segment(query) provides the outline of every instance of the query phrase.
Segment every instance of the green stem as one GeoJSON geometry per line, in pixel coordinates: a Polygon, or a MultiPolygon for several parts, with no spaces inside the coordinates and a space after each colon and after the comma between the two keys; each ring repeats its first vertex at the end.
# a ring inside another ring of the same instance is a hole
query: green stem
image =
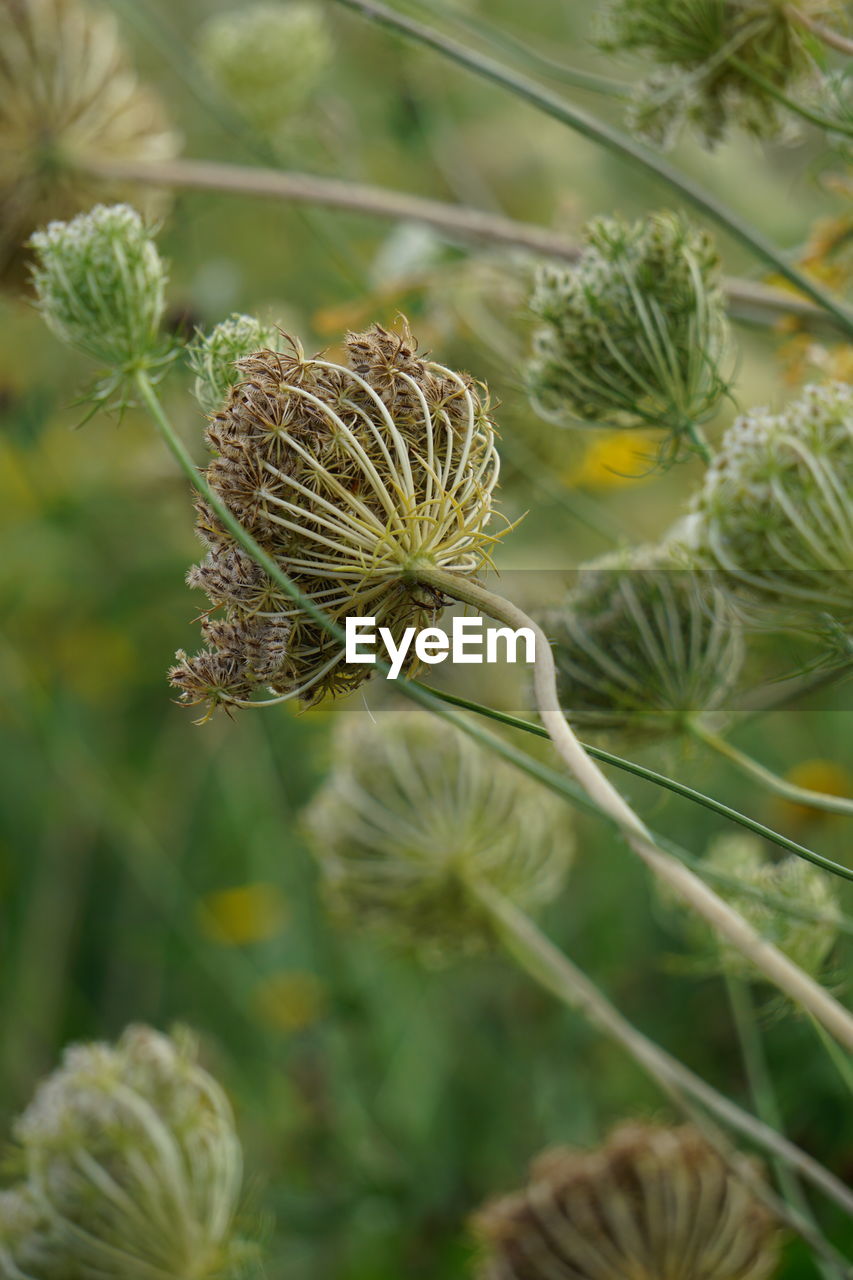
{"type": "MultiPolygon", "coordinates": [[[[828,872],[853,882],[853,870],[819,854],[716,799],[687,785],[644,766],[584,742],[584,749],[594,759],[622,770],[700,805],[734,822],[828,872]]],[[[433,695],[449,704],[468,710],[508,726],[542,738],[548,738],[547,730],[537,724],[445,691],[432,689],[433,695]]],[[[690,861],[689,856],[679,851],[678,856],[689,865],[702,868],[701,859],[690,861]]],[[[803,917],[818,922],[831,922],[817,912],[803,917]]]]}
{"type": "Polygon", "coordinates": [[[820,1024],[811,1019],[812,1023],[819,1038],[848,1090],[853,1094],[853,1066],[848,1058],[842,1054],[834,1040],[828,1036],[820,1024]]]}
{"type": "Polygon", "coordinates": [[[728,210],[703,188],[638,141],[560,98],[518,73],[419,22],[393,11],[377,0],[336,0],[340,4],[437,51],[447,58],[512,92],[541,111],[663,180],[675,189],[696,208],[724,228],[736,239],[834,317],[846,333],[853,335],[853,317],[845,307],[785,259],[780,250],[742,218],[728,210]]]}
{"type": "Polygon", "coordinates": [[[846,37],[841,33],[791,6],[787,11],[791,18],[828,47],[843,53],[849,56],[853,56],[853,40],[846,37]]]}
{"type": "Polygon", "coordinates": [[[823,116],[785,94],[748,64],[736,57],[732,57],[729,62],[740,74],[754,83],[783,107],[809,123],[823,130],[853,137],[853,126],[840,120],[834,121],[823,116]]]}
{"type": "MultiPolygon", "coordinates": [[[[690,720],[687,724],[688,730],[694,737],[729,761],[744,774],[762,783],[767,789],[793,803],[833,813],[853,816],[853,800],[801,787],[787,781],[700,723],[690,720]]],[[[846,877],[853,880],[853,872],[846,877]]]]}

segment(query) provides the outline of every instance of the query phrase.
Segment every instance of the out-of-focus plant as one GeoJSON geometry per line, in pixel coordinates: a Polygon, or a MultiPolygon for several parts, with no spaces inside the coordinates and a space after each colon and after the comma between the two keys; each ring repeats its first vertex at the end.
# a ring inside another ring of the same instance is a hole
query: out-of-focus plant
{"type": "Polygon", "coordinates": [[[187,349],[188,362],[195,376],[194,395],[205,414],[213,414],[220,409],[234,384],[240,380],[239,361],[262,349],[277,350],[282,337],[275,326],[263,324],[254,317],[236,313],[215,326],[208,334],[198,333],[187,349]]]}

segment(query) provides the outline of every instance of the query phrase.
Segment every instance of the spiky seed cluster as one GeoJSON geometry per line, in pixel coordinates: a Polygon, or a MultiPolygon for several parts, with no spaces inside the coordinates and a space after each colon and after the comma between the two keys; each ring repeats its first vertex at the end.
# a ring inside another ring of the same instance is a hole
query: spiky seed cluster
{"type": "Polygon", "coordinates": [[[54,222],[32,236],[31,243],[36,259],[32,274],[39,306],[46,323],[61,341],[79,349],[121,377],[138,368],[153,368],[165,358],[165,346],[159,330],[164,308],[166,273],[150,233],[139,213],[128,205],[99,206],[66,222],[54,222]]]}
{"type": "Polygon", "coordinates": [[[250,5],[215,16],[202,27],[199,39],[199,57],[211,78],[253,126],[272,140],[279,139],[308,100],[332,60],[332,47],[330,35],[322,10],[315,3],[292,0],[288,3],[250,5]]]}
{"type": "MultiPolygon", "coordinates": [[[[669,1128],[637,1123],[620,1126],[603,1146],[590,1152],[558,1148],[535,1161],[527,1188],[486,1206],[473,1223],[486,1252],[479,1273],[481,1280],[628,1280],[763,1280],[774,1272],[779,1256],[778,1232],[765,1208],[704,1137],[692,1127],[669,1128]]],[[[758,1171],[744,1157],[743,1166],[754,1178],[758,1171]]]]}
{"type": "MultiPolygon", "coordinates": [[[[710,846],[704,860],[709,870],[743,883],[745,891],[714,881],[719,894],[732,904],[757,932],[784,953],[799,967],[816,978],[825,977],[828,963],[838,938],[839,903],[832,877],[794,855],[773,862],[759,839],[745,834],[718,837],[710,846]],[[798,910],[814,913],[823,919],[805,918],[797,914],[798,910]],[[792,913],[784,911],[785,902],[791,905],[792,913]]],[[[761,978],[739,952],[717,937],[697,918],[684,915],[674,900],[666,899],[679,914],[685,935],[694,952],[691,967],[708,974],[724,974],[757,981],[761,978]]]]}
{"type": "Polygon", "coordinates": [[[714,586],[714,575],[678,567],[668,547],[648,547],[604,557],[579,570],[577,581],[560,610],[552,611],[543,623],[553,643],[561,703],[572,721],[622,732],[648,734],[677,732],[686,717],[725,707],[740,674],[744,656],[742,637],[725,594],[714,586]]]}
{"type": "Polygon", "coordinates": [[[489,885],[519,905],[530,909],[553,898],[566,874],[573,847],[565,806],[522,774],[490,756],[457,729],[420,712],[384,712],[378,722],[347,715],[336,735],[331,775],[306,812],[306,826],[334,907],[350,924],[368,924],[429,957],[441,958],[478,949],[490,943],[489,926],[468,887],[473,880],[489,885]]]}
{"type": "Polygon", "coordinates": [[[650,427],[667,432],[673,452],[696,425],[707,419],[728,387],[724,370],[728,348],[728,326],[720,280],[719,259],[711,238],[674,214],[662,212],[632,224],[617,218],[595,218],[585,230],[585,248],[578,262],[569,266],[546,265],[538,273],[529,306],[538,320],[527,376],[532,401],[541,413],[556,420],[579,419],[589,423],[619,427],[650,427]]]}
{"type": "Polygon", "coordinates": [[[771,625],[789,624],[814,633],[853,630],[853,388],[847,383],[807,387],[799,398],[777,415],[761,408],[740,417],[725,436],[694,505],[693,543],[697,555],[715,567],[750,619],[771,625]]]}
{"type": "Polygon", "coordinates": [[[208,334],[198,333],[187,349],[188,362],[195,376],[194,395],[205,414],[211,415],[221,408],[232,387],[239,379],[238,361],[262,349],[277,350],[280,344],[280,331],[273,325],[268,325],[249,315],[235,313],[214,327],[208,334]]]}
{"type": "Polygon", "coordinates": [[[233,1238],[233,1219],[241,1184],[241,1154],[228,1101],[215,1081],[196,1063],[194,1046],[187,1036],[176,1040],[139,1026],[128,1028],[115,1046],[99,1043],[74,1046],[67,1050],[61,1067],[42,1084],[14,1128],[25,1158],[26,1182],[0,1197],[0,1262],[4,1248],[19,1270],[2,1270],[15,1280],[64,1280],[95,1276],[118,1280],[150,1280],[154,1276],[178,1279],[227,1276],[245,1250],[233,1238]]]}
{"type": "Polygon", "coordinates": [[[635,130],[662,146],[673,142],[684,121],[696,126],[708,147],[716,145],[733,125],[765,139],[783,132],[783,119],[775,93],[795,94],[814,73],[814,41],[797,18],[797,12],[824,22],[844,19],[844,5],[837,0],[806,0],[793,7],[774,0],[615,0],[611,7],[604,47],[614,51],[640,51],[651,57],[659,68],[639,88],[630,119],[635,130]]]}
{"type": "MultiPolygon", "coordinates": [[[[23,245],[33,230],[50,219],[65,219],[92,205],[99,194],[118,200],[128,194],[127,187],[94,179],[84,171],[88,161],[167,161],[178,151],[178,138],[171,129],[159,99],[139,82],[122,45],[114,17],[104,8],[92,8],[79,0],[5,0],[0,7],[0,272],[15,278],[24,260],[23,245]]],[[[162,193],[147,197],[143,212],[150,217],[163,205],[162,193]]]]}
{"type": "MultiPolygon", "coordinates": [[[[221,499],[303,592],[341,626],[348,615],[374,617],[398,639],[405,627],[433,623],[443,600],[409,580],[419,563],[473,577],[487,560],[495,536],[487,532],[499,465],[487,400],[468,377],[419,357],[408,329],[398,335],[376,326],[346,339],[346,364],[306,357],[295,341],[290,352],[260,351],[238,362],[240,380],[209,424],[206,438],[217,455],[206,471],[207,480],[221,499]]],[[[210,552],[190,574],[189,584],[205,591],[222,618],[204,625],[211,648],[191,659],[181,654],[171,677],[187,702],[246,704],[252,691],[267,685],[275,699],[308,698],[349,691],[362,683],[372,668],[345,664],[343,647],[249,560],[202,503],[197,528],[210,552]],[[262,653],[261,669],[254,664],[257,645],[262,653]]]]}

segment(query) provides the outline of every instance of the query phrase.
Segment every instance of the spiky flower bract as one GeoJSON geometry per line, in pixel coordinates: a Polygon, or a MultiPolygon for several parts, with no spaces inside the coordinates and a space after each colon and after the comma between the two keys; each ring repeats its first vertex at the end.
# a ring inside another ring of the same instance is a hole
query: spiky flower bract
{"type": "Polygon", "coordinates": [[[725,594],[714,587],[713,576],[680,567],[668,545],[612,554],[581,568],[562,609],[551,611],[543,622],[553,644],[561,703],[572,722],[643,736],[678,732],[687,717],[725,707],[739,676],[744,656],[741,634],[725,594]]]}
{"type": "Polygon", "coordinates": [[[261,349],[277,350],[281,336],[274,325],[265,324],[252,316],[235,313],[214,327],[208,334],[198,333],[187,348],[187,356],[190,367],[195,375],[194,395],[205,414],[213,414],[222,406],[232,387],[240,378],[237,362],[261,349]]]}
{"type": "MultiPolygon", "coordinates": [[[[779,1260],[778,1230],[762,1203],[699,1131],[689,1126],[675,1128],[631,1122],[616,1129],[602,1147],[588,1151],[562,1148],[547,1152],[533,1164],[527,1188],[488,1204],[475,1219],[474,1229],[485,1253],[478,1275],[483,1280],[601,1280],[763,1280],[773,1274],[779,1260]]],[[[760,1175],[754,1163],[742,1157],[742,1169],[754,1178],[760,1175]]]]}
{"type": "Polygon", "coordinates": [[[639,51],[648,55],[659,68],[640,86],[630,121],[637,131],[660,145],[672,142],[684,120],[696,126],[708,147],[717,144],[734,125],[762,138],[774,138],[792,121],[781,109],[776,94],[793,95],[815,74],[815,40],[798,18],[799,13],[827,23],[844,17],[844,6],[837,0],[804,0],[795,7],[779,0],[614,0],[609,12],[604,46],[612,51],[639,51]]]}
{"type": "Polygon", "coordinates": [[[470,884],[482,881],[526,909],[552,900],[567,871],[573,844],[565,805],[527,777],[484,751],[459,730],[422,712],[382,712],[378,721],[345,715],[336,735],[331,774],[307,811],[306,826],[335,910],[352,925],[368,924],[428,956],[441,957],[480,949],[492,940],[488,919],[471,892],[470,884]]]}
{"type": "Polygon", "coordinates": [[[199,60],[221,91],[256,129],[273,141],[280,140],[295,116],[305,105],[331,61],[332,47],[330,35],[322,9],[310,0],[291,0],[287,3],[264,3],[247,5],[212,17],[201,30],[199,40],[199,60]]]}
{"type": "Polygon", "coordinates": [[[631,224],[618,218],[597,218],[587,226],[582,255],[575,265],[546,265],[539,270],[529,306],[538,320],[526,379],[535,406],[547,417],[618,427],[659,429],[666,434],[669,451],[675,454],[714,410],[727,389],[728,325],[721,286],[719,258],[711,238],[676,215],[663,212],[631,224]]]}
{"type": "MultiPolygon", "coordinates": [[[[205,474],[216,494],[301,590],[341,626],[347,616],[372,617],[398,640],[405,627],[431,625],[443,606],[443,598],[414,581],[417,566],[437,567],[471,578],[485,565],[496,536],[488,532],[499,465],[486,392],[466,376],[419,357],[407,327],[398,335],[376,326],[346,339],[346,364],[305,355],[296,341],[285,353],[264,349],[238,362],[239,380],[209,424],[206,438],[217,455],[205,474]]],[[[252,692],[267,686],[275,699],[316,698],[357,688],[373,668],[344,662],[344,648],[244,554],[202,502],[197,528],[210,553],[187,580],[207,593],[216,617],[208,616],[204,631],[212,646],[192,659],[182,653],[171,677],[186,701],[248,705],[252,692]]]]}
{"type": "Polygon", "coordinates": [[[725,436],[694,505],[693,546],[697,556],[713,566],[750,620],[771,626],[786,625],[817,634],[838,632],[853,634],[853,388],[847,383],[809,386],[779,414],[762,408],[740,416],[725,436]]]}
{"type": "Polygon", "coordinates": [[[18,1196],[14,1253],[33,1280],[84,1280],[96,1276],[109,1280],[151,1280],[155,1276],[180,1280],[228,1276],[245,1249],[233,1237],[233,1220],[242,1180],[242,1158],[229,1104],[215,1080],[197,1064],[193,1042],[185,1035],[176,1040],[140,1026],[128,1028],[115,1046],[99,1043],[74,1046],[66,1051],[61,1067],[42,1083],[14,1129],[25,1160],[26,1187],[14,1189],[0,1205],[0,1243],[4,1220],[11,1218],[9,1196],[18,1196]]]}
{"type": "MultiPolygon", "coordinates": [[[[91,176],[85,168],[91,162],[168,160],[176,154],[179,144],[158,98],[139,82],[123,48],[114,16],[105,9],[76,0],[5,0],[0,7],[0,272],[17,279],[24,260],[23,247],[31,232],[50,219],[66,219],[91,206],[99,196],[117,200],[128,195],[128,187],[91,176]]],[[[134,189],[134,199],[144,199],[143,213],[151,217],[163,203],[162,193],[144,194],[134,189]]]]}

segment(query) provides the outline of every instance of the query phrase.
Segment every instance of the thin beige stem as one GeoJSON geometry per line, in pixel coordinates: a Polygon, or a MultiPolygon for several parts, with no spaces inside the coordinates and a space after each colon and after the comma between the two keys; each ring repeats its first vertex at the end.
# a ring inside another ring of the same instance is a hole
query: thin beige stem
{"type": "MultiPolygon", "coordinates": [[[[86,171],[103,179],[174,188],[218,191],[337,208],[384,218],[413,221],[432,226],[468,241],[509,245],[551,258],[570,262],[577,261],[582,249],[576,242],[550,229],[474,209],[380,187],[303,173],[188,159],[163,162],[127,161],[94,159],[85,161],[86,171]]],[[[742,279],[726,278],[723,285],[733,309],[768,319],[788,314],[809,323],[832,324],[832,320],[818,306],[790,291],[742,279]]]]}
{"type": "Polygon", "coordinates": [[[853,56],[853,41],[836,30],[793,7],[788,10],[791,18],[799,25],[813,34],[825,45],[849,56],[853,56]]]}
{"type": "Polygon", "coordinates": [[[853,1052],[853,1016],[831,994],[752,928],[745,919],[682,863],[657,846],[649,830],[584,749],[566,720],[559,703],[555,666],[550,644],[542,629],[518,607],[469,580],[430,566],[412,565],[411,577],[516,629],[529,628],[534,632],[536,656],[533,674],[534,693],[541,719],[559,755],[598,808],[618,826],[630,847],[651,870],[774,985],[824,1025],[848,1051],[853,1052]]]}

